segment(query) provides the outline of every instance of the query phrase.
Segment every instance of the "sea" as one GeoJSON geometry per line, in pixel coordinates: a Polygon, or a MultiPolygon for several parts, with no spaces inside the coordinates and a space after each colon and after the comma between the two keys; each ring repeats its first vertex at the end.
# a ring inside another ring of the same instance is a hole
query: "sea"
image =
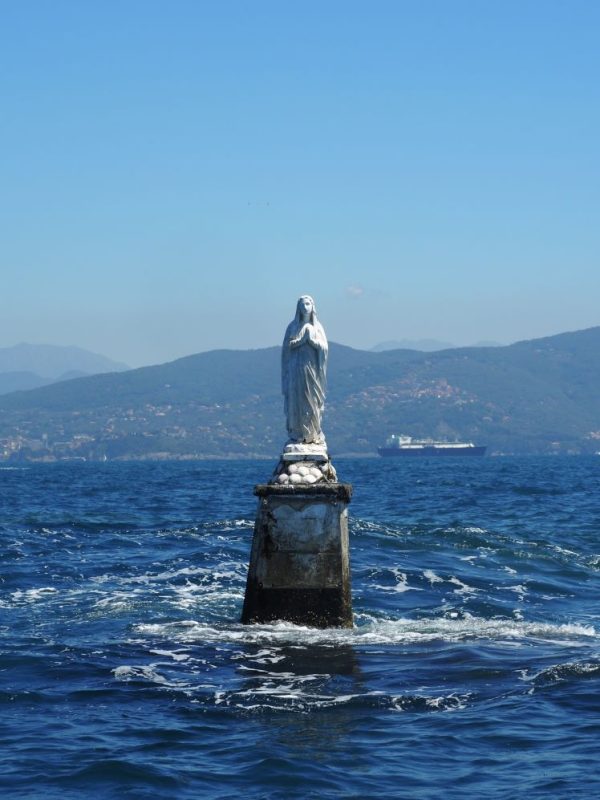
{"type": "Polygon", "coordinates": [[[431,459],[334,459],[340,480],[353,484],[350,535],[354,628],[318,630],[286,623],[242,626],[240,620],[256,505],[252,487],[269,479],[274,461],[232,461],[26,464],[0,467],[0,797],[38,799],[270,798],[562,799],[600,797],[600,456],[431,459]]]}

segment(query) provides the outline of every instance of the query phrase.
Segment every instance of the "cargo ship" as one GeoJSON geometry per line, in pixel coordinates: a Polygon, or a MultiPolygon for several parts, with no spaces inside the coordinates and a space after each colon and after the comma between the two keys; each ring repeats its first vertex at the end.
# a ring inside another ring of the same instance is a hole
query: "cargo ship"
{"type": "Polygon", "coordinates": [[[486,447],[464,442],[453,442],[435,441],[431,439],[417,440],[409,436],[397,435],[391,435],[383,447],[378,448],[379,455],[385,457],[436,457],[459,456],[476,456],[481,457],[485,455],[486,447]]]}

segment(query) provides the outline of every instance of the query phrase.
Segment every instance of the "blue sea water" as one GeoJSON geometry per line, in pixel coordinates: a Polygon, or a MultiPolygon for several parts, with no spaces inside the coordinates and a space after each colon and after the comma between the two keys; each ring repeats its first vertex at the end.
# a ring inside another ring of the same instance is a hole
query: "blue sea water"
{"type": "Polygon", "coordinates": [[[239,625],[255,510],[254,483],[266,481],[273,465],[266,462],[127,463],[40,465],[0,468],[0,791],[7,798],[432,798],[592,798],[600,796],[600,457],[386,461],[373,459],[336,461],[339,477],[354,485],[350,527],[355,627],[351,630],[314,630],[285,623],[251,626],[239,625]]]}

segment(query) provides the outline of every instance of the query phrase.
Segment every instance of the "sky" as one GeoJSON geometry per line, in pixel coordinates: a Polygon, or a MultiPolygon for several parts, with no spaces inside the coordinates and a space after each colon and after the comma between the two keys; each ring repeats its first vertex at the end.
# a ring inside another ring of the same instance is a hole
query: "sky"
{"type": "Polygon", "coordinates": [[[384,340],[434,338],[464,346],[484,339],[505,343],[600,325],[600,2],[512,0],[277,1],[125,0],[0,0],[0,348],[23,342],[77,345],[138,367],[216,348],[251,349],[279,344],[300,294],[312,294],[329,339],[366,350],[384,340]]]}

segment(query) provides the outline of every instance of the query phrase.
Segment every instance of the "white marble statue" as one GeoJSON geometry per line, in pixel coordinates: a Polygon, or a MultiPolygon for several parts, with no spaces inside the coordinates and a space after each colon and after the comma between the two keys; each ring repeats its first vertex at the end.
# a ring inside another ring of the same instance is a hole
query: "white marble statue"
{"type": "Polygon", "coordinates": [[[325,398],[328,345],[324,329],[317,318],[314,301],[310,296],[304,295],[298,299],[295,319],[287,326],[282,349],[282,388],[289,443],[325,446],[325,439],[321,429],[321,422],[325,398]]]}

